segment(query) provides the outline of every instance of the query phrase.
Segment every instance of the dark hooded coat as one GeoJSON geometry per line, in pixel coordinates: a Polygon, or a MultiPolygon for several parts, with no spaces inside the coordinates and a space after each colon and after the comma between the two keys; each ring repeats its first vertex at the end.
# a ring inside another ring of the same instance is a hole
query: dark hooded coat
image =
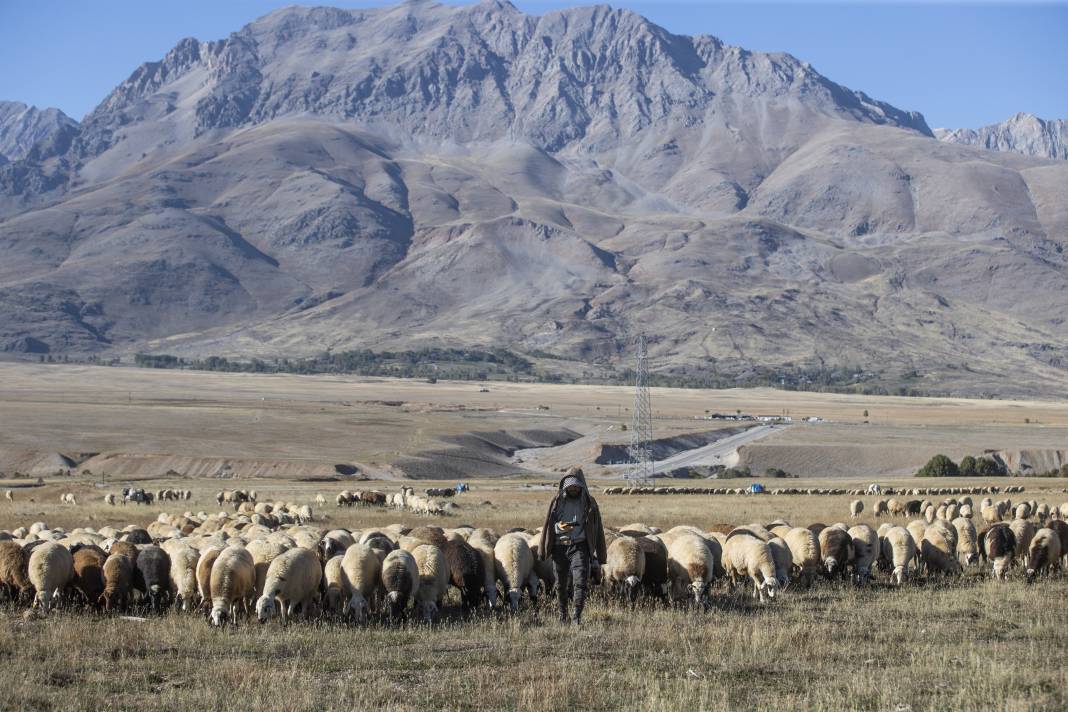
{"type": "Polygon", "coordinates": [[[563,482],[570,476],[574,476],[581,482],[582,490],[579,496],[583,499],[585,507],[585,520],[586,542],[592,556],[600,562],[606,561],[606,542],[599,508],[590,493],[582,470],[577,468],[560,479],[558,486],[558,493],[550,504],[542,532],[541,543],[537,555],[540,560],[550,559],[555,543],[555,526],[561,501],[567,496],[564,491],[563,482]]]}

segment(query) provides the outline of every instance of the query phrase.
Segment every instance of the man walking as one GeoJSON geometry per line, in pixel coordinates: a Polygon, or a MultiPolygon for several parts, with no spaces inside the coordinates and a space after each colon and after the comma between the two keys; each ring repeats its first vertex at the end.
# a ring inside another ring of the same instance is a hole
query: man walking
{"type": "Polygon", "coordinates": [[[543,529],[539,559],[545,560],[552,556],[555,571],[561,622],[569,622],[568,607],[569,595],[573,590],[574,610],[570,620],[574,625],[580,625],[590,580],[591,562],[605,562],[606,554],[605,538],[599,508],[589,493],[581,467],[572,467],[560,481],[558,494],[551,502],[543,529]]]}

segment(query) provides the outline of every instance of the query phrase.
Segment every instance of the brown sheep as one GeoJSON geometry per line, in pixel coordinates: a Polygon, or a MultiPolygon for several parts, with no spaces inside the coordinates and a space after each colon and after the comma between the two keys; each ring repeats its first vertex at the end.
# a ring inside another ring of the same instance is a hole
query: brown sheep
{"type": "Polygon", "coordinates": [[[103,567],[107,556],[102,550],[97,547],[90,546],[78,549],[73,555],[74,575],[72,587],[82,595],[86,603],[96,605],[100,596],[104,591],[103,567]]]}
{"type": "Polygon", "coordinates": [[[33,587],[28,577],[28,563],[29,555],[16,541],[0,541],[0,591],[4,592],[10,600],[27,600],[32,599],[33,587]]]}
{"type": "Polygon", "coordinates": [[[130,602],[134,567],[134,562],[129,556],[120,553],[109,555],[103,566],[103,573],[104,589],[97,600],[97,605],[108,611],[117,610],[124,610],[130,602]]]}

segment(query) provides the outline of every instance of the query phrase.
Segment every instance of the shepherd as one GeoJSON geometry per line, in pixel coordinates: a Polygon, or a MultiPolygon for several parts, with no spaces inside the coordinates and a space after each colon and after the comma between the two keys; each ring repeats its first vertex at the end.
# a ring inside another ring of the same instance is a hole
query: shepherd
{"type": "Polygon", "coordinates": [[[552,557],[556,578],[561,623],[580,625],[592,571],[598,571],[600,563],[606,559],[606,545],[602,521],[598,506],[589,492],[582,469],[576,466],[569,469],[560,481],[558,493],[550,504],[543,529],[542,539],[538,556],[542,561],[552,557]],[[569,599],[573,596],[574,602],[573,614],[569,616],[569,599]]]}

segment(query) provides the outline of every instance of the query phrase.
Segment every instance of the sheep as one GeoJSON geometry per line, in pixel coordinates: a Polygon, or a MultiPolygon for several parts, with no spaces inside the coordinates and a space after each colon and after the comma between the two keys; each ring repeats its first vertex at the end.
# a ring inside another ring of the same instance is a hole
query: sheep
{"type": "Polygon", "coordinates": [[[818,538],[820,546],[821,558],[825,574],[829,578],[837,577],[844,578],[848,575],[848,567],[852,563],[853,551],[852,542],[847,531],[843,531],[835,527],[831,527],[821,531],[818,538]]]}
{"type": "Polygon", "coordinates": [[[888,512],[890,516],[906,516],[906,504],[894,498],[891,498],[887,503],[888,512]]]}
{"type": "Polygon", "coordinates": [[[420,583],[415,598],[417,609],[425,622],[429,623],[434,621],[447,593],[450,577],[450,569],[443,553],[439,547],[428,544],[423,544],[415,548],[412,554],[415,559],[420,579],[420,583]]]}
{"type": "Polygon", "coordinates": [[[973,518],[973,508],[971,504],[962,504],[959,509],[959,516],[965,518],[969,519],[969,520],[973,518]]]}
{"type": "Polygon", "coordinates": [[[784,539],[790,550],[794,571],[794,576],[804,581],[806,585],[811,585],[821,566],[820,546],[817,535],[806,528],[796,527],[788,532],[784,539]]]}
{"type": "Polygon", "coordinates": [[[73,575],[72,580],[72,588],[80,593],[86,603],[95,605],[104,590],[103,565],[108,555],[96,546],[86,546],[78,549],[72,556],[73,575]]]}
{"type": "Polygon", "coordinates": [[[667,547],[657,535],[649,535],[636,538],[643,550],[645,562],[645,570],[641,581],[644,592],[648,595],[663,598],[667,595],[670,584],[667,547]]]}
{"type": "Polygon", "coordinates": [[[864,504],[862,500],[855,500],[850,503],[850,512],[851,518],[859,518],[864,508],[864,504]]]}
{"type": "Polygon", "coordinates": [[[780,537],[775,537],[768,542],[775,566],[776,578],[778,582],[780,590],[784,590],[789,585],[793,564],[792,555],[789,548],[784,539],[780,537]]]}
{"type": "Polygon", "coordinates": [[[319,542],[319,547],[323,560],[328,560],[337,555],[343,555],[347,548],[354,544],[355,540],[349,532],[342,529],[328,531],[319,542]]]}
{"type": "Polygon", "coordinates": [[[963,517],[957,517],[951,522],[957,533],[956,554],[962,565],[966,566],[979,565],[979,553],[976,529],[970,519],[963,517]]]}
{"type": "Polygon", "coordinates": [[[170,593],[176,607],[183,611],[189,611],[196,602],[197,589],[196,568],[199,557],[199,553],[191,547],[179,542],[176,546],[164,547],[170,557],[169,584],[170,593]]]}
{"type": "Polygon", "coordinates": [[[14,502],[14,492],[10,489],[6,489],[4,495],[6,500],[10,502],[14,502]]]}
{"type": "Polygon", "coordinates": [[[1062,563],[1063,567],[1068,568],[1068,523],[1060,520],[1051,520],[1048,527],[1057,534],[1061,544],[1061,553],[1064,560],[1062,563]]]}
{"type": "Polygon", "coordinates": [[[413,600],[420,584],[419,571],[415,559],[412,554],[402,549],[397,549],[389,553],[383,562],[381,572],[381,581],[384,591],[390,619],[396,619],[400,617],[406,608],[409,600],[413,600]]]}
{"type": "MultiPolygon", "coordinates": [[[[674,597],[678,598],[685,597],[687,590],[692,594],[694,602],[700,604],[703,600],[707,589],[712,580],[717,567],[712,552],[703,538],[692,534],[685,534],[674,539],[668,546],[668,571],[674,597]]],[[[734,538],[740,540],[756,539],[756,537],[741,535],[734,538]]],[[[774,577],[774,568],[772,563],[771,577],[774,577]]]]}
{"type": "Polygon", "coordinates": [[[928,525],[934,522],[938,516],[936,510],[933,505],[929,505],[922,511],[923,519],[928,525]]]}
{"type": "Polygon", "coordinates": [[[104,589],[96,603],[106,611],[119,610],[124,610],[130,601],[133,580],[134,564],[134,559],[125,553],[111,553],[104,562],[103,570],[104,589]]]}
{"type": "Polygon", "coordinates": [[[873,507],[873,513],[876,518],[889,514],[888,506],[886,500],[882,499],[877,499],[873,507]]]}
{"type": "Polygon", "coordinates": [[[382,564],[374,549],[366,544],[357,543],[347,549],[341,561],[341,571],[344,587],[349,596],[345,609],[345,616],[358,623],[366,622],[370,609],[370,603],[378,586],[382,570],[382,564]]]}
{"type": "Polygon", "coordinates": [[[262,596],[269,566],[274,559],[282,555],[285,551],[294,547],[288,546],[282,541],[276,540],[256,540],[251,542],[245,547],[253,559],[256,580],[255,589],[255,595],[257,599],[262,596]]]}
{"type": "Polygon", "coordinates": [[[1030,542],[1026,562],[1026,578],[1028,583],[1032,583],[1035,577],[1039,574],[1052,571],[1058,567],[1062,551],[1062,543],[1057,533],[1048,528],[1042,528],[1035,533],[1030,542]]]}
{"type": "MultiPolygon", "coordinates": [[[[283,622],[288,622],[298,607],[307,615],[317,596],[323,573],[323,569],[316,553],[310,549],[298,547],[288,550],[273,560],[268,568],[263,592],[256,604],[256,613],[260,623],[265,623],[275,612],[276,603],[280,605],[280,611],[283,622]]],[[[252,558],[249,554],[248,561],[252,564],[252,558]]],[[[254,565],[253,567],[253,587],[254,585],[254,565]]]]}
{"type": "Polygon", "coordinates": [[[946,529],[932,524],[926,529],[920,550],[925,564],[929,573],[939,572],[943,574],[961,573],[961,566],[955,557],[956,544],[946,534],[946,529]]]}
{"type": "Polygon", "coordinates": [[[210,546],[201,550],[196,569],[197,586],[202,605],[206,610],[210,610],[211,604],[211,573],[215,562],[225,547],[221,546],[210,546]]]}
{"type": "MultiPolygon", "coordinates": [[[[512,612],[518,612],[523,586],[529,587],[529,578],[532,572],[534,558],[526,539],[520,533],[509,533],[499,538],[494,548],[494,556],[496,564],[496,578],[502,582],[512,612]]],[[[537,594],[536,590],[530,590],[531,601],[536,601],[537,594]]]]}
{"type": "Polygon", "coordinates": [[[443,553],[449,566],[451,584],[460,590],[463,609],[469,609],[477,606],[484,593],[485,573],[483,569],[484,563],[482,555],[466,541],[461,538],[448,540],[443,549],[443,553]]]}
{"type": "Polygon", "coordinates": [[[751,579],[754,585],[753,597],[764,603],[775,598],[779,587],[773,553],[768,543],[754,537],[741,536],[727,539],[724,549],[724,563],[729,579],[735,584],[747,578],[751,579]]]}
{"type": "Polygon", "coordinates": [[[55,542],[47,541],[33,549],[28,562],[28,576],[36,591],[33,605],[42,609],[46,613],[52,608],[54,596],[66,589],[73,577],[73,558],[67,548],[55,542]]]}
{"type": "Polygon", "coordinates": [[[1001,515],[997,507],[992,505],[989,505],[981,507],[980,514],[985,523],[992,525],[1001,521],[1001,515]]]}
{"type": "Polygon", "coordinates": [[[322,610],[327,613],[334,614],[342,614],[342,607],[351,594],[342,572],[341,565],[344,555],[337,555],[328,560],[323,566],[322,585],[322,610]]]}
{"type": "Polygon", "coordinates": [[[1030,504],[1026,502],[1018,504],[1015,510],[1015,519],[1028,519],[1032,512],[1030,504]]]}
{"type": "Polygon", "coordinates": [[[104,495],[103,500],[105,504],[113,506],[116,505],[116,495],[113,493],[108,493],[104,495]]]}
{"type": "Polygon", "coordinates": [[[1034,514],[1041,524],[1045,524],[1050,517],[1050,509],[1049,505],[1045,503],[1040,503],[1034,510],[1034,514]]]}
{"type": "MultiPolygon", "coordinates": [[[[548,593],[552,591],[556,582],[555,567],[551,557],[541,561],[536,554],[540,550],[543,533],[539,532],[528,537],[528,544],[534,556],[533,572],[544,587],[545,592],[548,593]]],[[[606,540],[606,547],[609,545],[606,540]]]]}
{"type": "Polygon", "coordinates": [[[146,547],[140,551],[135,562],[134,587],[144,595],[148,597],[150,609],[157,612],[163,609],[170,592],[170,572],[171,564],[169,555],[160,547],[152,545],[146,547]]]}
{"type": "Polygon", "coordinates": [[[615,540],[608,546],[604,568],[604,580],[611,591],[618,588],[631,603],[635,602],[645,570],[645,555],[641,543],[635,538],[624,536],[615,540]]]}
{"type": "Polygon", "coordinates": [[[915,559],[917,549],[912,535],[904,527],[896,526],[887,531],[883,540],[883,555],[892,570],[891,578],[895,585],[900,586],[907,580],[909,573],[909,565],[915,559]]]}
{"type": "Polygon", "coordinates": [[[981,534],[979,538],[980,552],[993,565],[992,574],[995,579],[1005,579],[1014,561],[1017,549],[1015,535],[1010,526],[1005,523],[999,523],[992,526],[981,534]]]}
{"type": "Polygon", "coordinates": [[[33,590],[33,586],[28,577],[28,566],[29,554],[16,541],[1,541],[0,546],[0,591],[4,591],[9,599],[14,600],[29,598],[33,590]]]}
{"type": "Polygon", "coordinates": [[[862,586],[867,583],[871,575],[872,567],[879,553],[879,545],[877,533],[868,524],[851,527],[848,532],[853,548],[854,570],[855,583],[862,586]]]}
{"type": "Polygon", "coordinates": [[[224,624],[227,620],[234,621],[239,607],[248,613],[249,601],[255,593],[255,569],[251,555],[243,547],[229,546],[219,553],[211,568],[210,581],[210,597],[211,607],[209,618],[210,624],[217,627],[224,624]]]}
{"type": "Polygon", "coordinates": [[[1009,525],[1012,530],[1016,540],[1016,559],[1021,560],[1025,558],[1036,529],[1030,521],[1020,518],[1016,518],[1009,525]]]}

